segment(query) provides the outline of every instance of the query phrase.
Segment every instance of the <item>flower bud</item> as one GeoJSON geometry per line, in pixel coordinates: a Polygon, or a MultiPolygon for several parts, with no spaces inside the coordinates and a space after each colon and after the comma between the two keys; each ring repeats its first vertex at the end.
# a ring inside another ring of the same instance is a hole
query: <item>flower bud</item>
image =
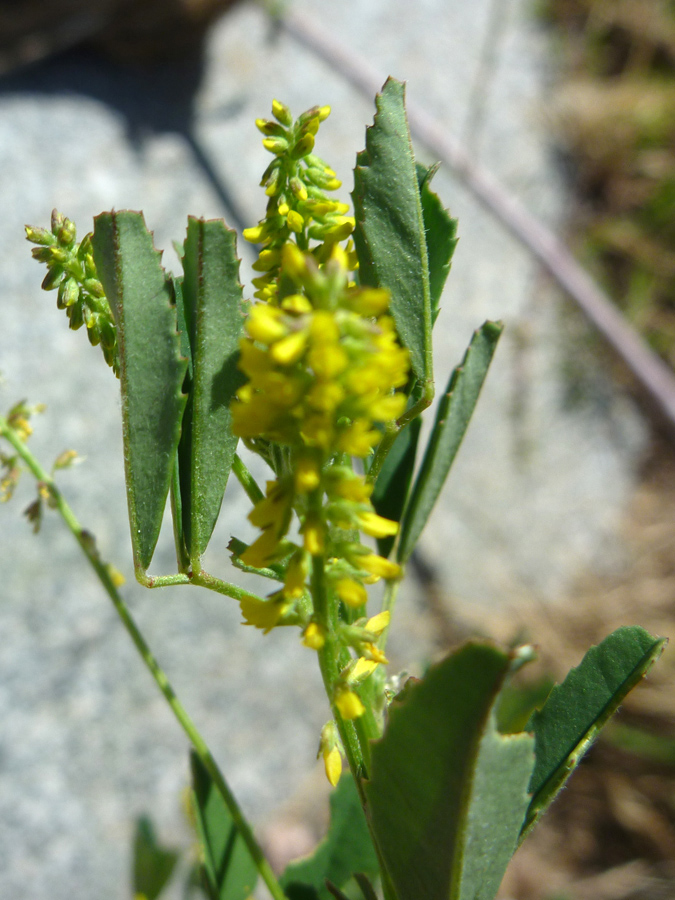
{"type": "Polygon", "coordinates": [[[75,241],[76,237],[76,227],[73,221],[66,218],[58,232],[57,237],[59,244],[65,247],[71,247],[75,241]]]}
{"type": "Polygon", "coordinates": [[[294,145],[289,154],[292,159],[299,159],[311,152],[314,146],[314,136],[310,133],[305,133],[294,145]]]}
{"type": "Polygon", "coordinates": [[[288,142],[285,138],[279,137],[269,137],[262,140],[263,145],[268,151],[278,155],[285,153],[288,149],[288,142]]]}
{"type": "Polygon", "coordinates": [[[62,280],[59,286],[57,304],[58,308],[63,309],[73,305],[79,298],[80,291],[79,286],[74,278],[67,278],[62,280]]]}
{"type": "Polygon", "coordinates": [[[272,114],[282,125],[289,127],[293,123],[292,115],[288,107],[283,104],[275,98],[272,103],[272,114]]]}
{"type": "Polygon", "coordinates": [[[59,266],[55,266],[48,271],[48,272],[41,284],[41,288],[46,291],[56,289],[64,274],[63,268],[59,266]]]}
{"type": "Polygon", "coordinates": [[[255,120],[256,127],[266,136],[271,137],[284,137],[285,139],[287,133],[285,129],[279,124],[270,120],[260,118],[255,120]]]}
{"type": "Polygon", "coordinates": [[[25,225],[26,239],[30,242],[44,246],[49,246],[53,244],[55,240],[54,236],[46,229],[25,225]]]}
{"type": "Polygon", "coordinates": [[[65,216],[56,209],[54,208],[51,214],[51,229],[53,234],[57,235],[60,229],[65,221],[65,216]]]}

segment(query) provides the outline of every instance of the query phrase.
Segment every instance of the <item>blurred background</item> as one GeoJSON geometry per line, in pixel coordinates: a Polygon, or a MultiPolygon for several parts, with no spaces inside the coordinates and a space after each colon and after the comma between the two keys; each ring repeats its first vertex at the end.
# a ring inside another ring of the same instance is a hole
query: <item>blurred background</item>
{"type": "MultiPolygon", "coordinates": [[[[187,215],[222,216],[236,229],[257,223],[266,202],[258,183],[268,158],[254,124],[278,97],[296,114],[316,103],[333,107],[316,147],[343,180],[341,199],[349,200],[352,168],[375,106],[352,85],[355,65],[408,81],[408,102],[425,112],[542,224],[564,238],[644,339],[671,367],[675,361],[675,10],[666,0],[427,0],[343,0],[338,4],[291,0],[280,9],[307,30],[275,24],[261,5],[243,0],[0,0],[0,366],[3,409],[23,398],[48,405],[36,422],[31,448],[47,466],[62,450],[74,448],[85,460],[59,477],[63,490],[98,547],[127,577],[126,598],[278,865],[310,848],[323,828],[327,787],[315,760],[320,728],[328,717],[314,655],[283,629],[265,636],[242,627],[236,602],[177,586],[150,594],[134,583],[123,482],[118,386],[97,350],[68,328],[24,239],[23,224],[46,225],[55,206],[88,232],[93,215],[110,208],[143,209],[168,268],[179,267],[171,242],[183,240],[187,215]],[[301,37],[315,27],[327,33],[333,50],[346,49],[341,68],[301,37]]],[[[476,327],[486,318],[503,318],[506,330],[467,438],[405,583],[391,638],[392,668],[415,672],[469,634],[536,642],[542,653],[522,689],[536,693],[579,661],[587,647],[624,623],[669,635],[675,615],[673,432],[650,408],[630,368],[587,326],[574,303],[451,166],[444,165],[433,186],[459,222],[459,242],[435,332],[438,386],[443,386],[476,327]]],[[[128,899],[134,819],[150,813],[165,844],[188,849],[192,840],[182,797],[188,781],[187,745],[68,532],[50,515],[35,538],[20,513],[35,497],[28,477],[0,513],[0,896],[19,900],[128,899]]],[[[675,895],[675,662],[668,652],[511,865],[501,895],[522,900],[657,900],[675,895]]],[[[232,483],[206,566],[227,579],[229,534],[248,539],[248,502],[232,483]]],[[[174,570],[168,530],[153,563],[153,573],[174,570]]],[[[251,250],[240,241],[243,283],[250,283],[251,250]]],[[[415,152],[427,164],[437,159],[419,140],[415,152]]]]}

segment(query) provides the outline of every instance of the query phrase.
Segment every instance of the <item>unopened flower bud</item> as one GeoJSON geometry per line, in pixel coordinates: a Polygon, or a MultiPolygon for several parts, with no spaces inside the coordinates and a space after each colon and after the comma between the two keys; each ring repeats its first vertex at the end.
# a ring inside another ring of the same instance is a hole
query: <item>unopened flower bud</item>
{"type": "Polygon", "coordinates": [[[272,103],[272,115],[283,125],[288,127],[293,123],[292,115],[288,107],[283,104],[279,101],[275,99],[272,103]]]}
{"type": "Polygon", "coordinates": [[[264,138],[262,142],[265,149],[277,155],[284,153],[288,150],[288,142],[285,138],[279,137],[264,138]]]}
{"type": "Polygon", "coordinates": [[[67,278],[62,280],[59,286],[57,305],[61,309],[66,308],[74,304],[79,299],[79,287],[75,278],[67,278]]]}
{"type": "Polygon", "coordinates": [[[26,239],[31,242],[43,246],[49,246],[53,244],[55,240],[54,236],[46,229],[25,225],[26,239]]]}
{"type": "Polygon", "coordinates": [[[58,232],[57,239],[62,246],[69,247],[75,242],[76,236],[76,227],[73,221],[66,218],[58,232]]]}
{"type": "Polygon", "coordinates": [[[310,133],[306,133],[296,142],[289,154],[293,159],[299,159],[311,152],[314,146],[314,136],[310,133]]]}
{"type": "Polygon", "coordinates": [[[41,284],[41,288],[46,291],[56,289],[64,273],[63,269],[59,266],[55,266],[48,271],[48,272],[41,284]]]}
{"type": "Polygon", "coordinates": [[[57,235],[65,220],[65,216],[56,209],[54,208],[51,214],[51,229],[54,235],[57,235]]]}

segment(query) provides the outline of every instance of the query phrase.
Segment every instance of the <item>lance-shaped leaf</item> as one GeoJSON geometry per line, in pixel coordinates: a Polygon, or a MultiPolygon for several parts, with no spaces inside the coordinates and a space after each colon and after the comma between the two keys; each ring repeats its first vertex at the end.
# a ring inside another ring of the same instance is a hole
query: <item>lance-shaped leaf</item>
{"type": "Polygon", "coordinates": [[[199,558],[206,548],[217,520],[238,440],[232,433],[230,404],[243,378],[237,367],[238,346],[243,324],[242,289],[239,279],[239,261],[236,255],[236,234],[225,226],[222,220],[207,221],[189,218],[183,261],[184,273],[182,296],[192,360],[191,386],[179,451],[184,540],[191,559],[199,558]]]}
{"type": "Polygon", "coordinates": [[[388,287],[392,293],[390,308],[401,340],[410,352],[413,371],[420,381],[431,379],[431,315],[429,274],[424,223],[416,170],[404,102],[405,84],[389,78],[376,99],[377,110],[373,125],[366,131],[366,148],[357,155],[357,165],[354,172],[354,190],[352,194],[356,223],[354,239],[359,261],[359,278],[364,285],[388,287]]]}
{"type": "Polygon", "coordinates": [[[234,823],[223,799],[197,755],[193,752],[191,756],[191,763],[197,830],[202,850],[204,885],[211,900],[248,900],[254,889],[257,879],[257,867],[234,823]]]}
{"type": "Polygon", "coordinates": [[[529,800],[527,789],[534,761],[532,736],[526,734],[503,736],[496,731],[494,708],[502,686],[513,665],[512,657],[487,644],[469,643],[429,670],[421,682],[409,683],[389,708],[389,719],[383,738],[372,745],[371,779],[365,786],[372,829],[399,900],[493,900],[515,847],[529,800]]]}
{"type": "Polygon", "coordinates": [[[452,373],[445,394],[439,400],[434,427],[428,443],[423,461],[403,517],[401,536],[397,553],[399,561],[404,562],[408,559],[417,542],[437,500],[462,441],[477,401],[502,329],[501,323],[487,322],[475,332],[462,362],[452,373]]]}
{"type": "MultiPolygon", "coordinates": [[[[400,522],[410,488],[415,464],[417,446],[421,427],[421,418],[418,417],[399,433],[390,450],[376,479],[372,499],[373,506],[378,514],[393,521],[400,522]]],[[[394,536],[377,539],[378,552],[381,556],[388,557],[395,542],[394,536]]]]}
{"type": "Polygon", "coordinates": [[[579,666],[571,670],[563,682],[552,690],[542,709],[534,713],[526,728],[535,735],[536,762],[530,785],[532,797],[523,829],[524,837],[553,799],[592,743],[607,720],[617,709],[631,689],[639,682],[663,651],[667,639],[655,638],[638,626],[620,628],[588,651],[579,666]]]}
{"type": "Polygon", "coordinates": [[[162,846],[158,843],[151,820],[144,816],[137,820],[133,851],[133,896],[154,900],[160,895],[170,879],[180,855],[175,851],[162,846]]]}
{"type": "Polygon", "coordinates": [[[329,832],[310,857],[290,863],[280,879],[281,886],[292,900],[316,897],[326,900],[330,900],[331,894],[325,883],[327,879],[339,888],[343,887],[355,873],[364,873],[374,878],[379,874],[378,862],[353,778],[345,773],[330,797],[331,814],[329,832]]]}
{"type": "Polygon", "coordinates": [[[159,534],[180,433],[181,421],[186,399],[181,390],[188,362],[180,355],[172,288],[160,263],[160,253],[156,250],[141,213],[129,211],[103,213],[96,218],[92,242],[96,267],[115,318],[119,344],[124,450],[128,504],[136,569],[146,570],[150,564],[159,534]]]}
{"type": "Polygon", "coordinates": [[[442,204],[437,194],[431,190],[430,183],[438,168],[438,164],[428,168],[417,162],[416,168],[419,185],[425,231],[429,272],[432,324],[436,321],[440,308],[440,300],[445,283],[451,267],[451,262],[457,242],[457,219],[450,216],[448,211],[442,204]]]}

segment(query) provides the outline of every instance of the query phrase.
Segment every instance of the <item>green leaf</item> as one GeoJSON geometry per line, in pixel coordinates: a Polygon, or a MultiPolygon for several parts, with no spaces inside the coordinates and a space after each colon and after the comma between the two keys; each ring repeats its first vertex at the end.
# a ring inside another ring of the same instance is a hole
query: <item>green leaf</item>
{"type": "Polygon", "coordinates": [[[212,900],[248,900],[257,882],[257,867],[244,842],[236,828],[224,801],[197,755],[191,752],[191,765],[198,835],[202,849],[205,885],[212,900]]]}
{"type": "Polygon", "coordinates": [[[344,773],[330,799],[331,819],[328,833],[310,857],[290,863],[280,879],[281,886],[292,900],[311,899],[311,890],[322,900],[331,900],[331,894],[325,884],[326,878],[340,889],[348,882],[354,873],[359,872],[375,877],[379,874],[378,862],[353,778],[344,773]]]}
{"type": "Polygon", "coordinates": [[[469,643],[429,670],[422,681],[410,681],[389,707],[389,719],[383,738],[372,745],[371,781],[364,784],[372,828],[399,900],[493,900],[515,847],[529,800],[527,789],[533,766],[533,738],[529,735],[503,736],[496,730],[494,708],[501,688],[514,664],[514,658],[487,644],[469,643]]]}
{"type": "Polygon", "coordinates": [[[156,900],[170,879],[179,857],[178,852],[160,846],[157,841],[151,820],[144,816],[137,820],[133,851],[133,892],[135,897],[141,895],[148,900],[156,900]]]}
{"type": "Polygon", "coordinates": [[[392,291],[390,308],[402,343],[410,350],[412,370],[420,381],[432,378],[431,351],[431,305],[425,229],[414,158],[404,102],[405,84],[389,78],[376,99],[377,110],[373,125],[366,131],[366,148],[358,154],[352,195],[356,222],[354,239],[359,261],[359,276],[362,284],[386,287],[392,291]]]}
{"type": "MultiPolygon", "coordinates": [[[[400,522],[411,485],[422,418],[418,417],[399,433],[389,452],[377,477],[372,496],[372,502],[377,514],[393,521],[400,522]]],[[[377,539],[378,553],[385,558],[389,556],[395,541],[394,537],[377,539]]]]}
{"type": "Polygon", "coordinates": [[[426,240],[429,274],[432,323],[436,321],[440,308],[440,300],[445,283],[451,267],[451,262],[457,242],[457,219],[450,216],[448,210],[444,208],[438,196],[430,187],[430,183],[438,168],[438,164],[428,168],[417,162],[416,167],[420,193],[426,240]]]}
{"type": "Polygon", "coordinates": [[[602,727],[661,654],[667,641],[654,637],[638,626],[626,626],[619,629],[588,651],[579,666],[572,669],[562,683],[554,687],[542,709],[534,713],[526,728],[535,735],[536,763],[529,788],[532,797],[523,829],[523,838],[551,802],[597,736],[602,727]]]}
{"type": "Polygon", "coordinates": [[[477,401],[502,329],[501,323],[488,322],[475,332],[461,364],[452,372],[445,394],[439,401],[434,427],[407,507],[404,513],[397,555],[400,562],[405,562],[412,552],[437,500],[462,441],[477,401]]]}
{"type": "Polygon", "coordinates": [[[241,285],[239,281],[239,261],[236,255],[236,234],[225,226],[222,220],[207,221],[190,217],[188,224],[183,263],[185,273],[182,288],[182,298],[192,360],[192,381],[179,452],[184,539],[191,559],[198,559],[206,549],[218,517],[238,440],[232,433],[230,404],[243,378],[237,367],[238,347],[243,325],[241,285]]]}
{"type": "Polygon", "coordinates": [[[145,571],[150,564],[160,531],[186,399],[181,390],[188,361],[180,356],[173,293],[160,262],[160,256],[146,227],[142,214],[130,211],[103,213],[96,218],[92,242],[96,267],[115,318],[119,343],[124,451],[128,502],[135,566],[145,571]]]}

